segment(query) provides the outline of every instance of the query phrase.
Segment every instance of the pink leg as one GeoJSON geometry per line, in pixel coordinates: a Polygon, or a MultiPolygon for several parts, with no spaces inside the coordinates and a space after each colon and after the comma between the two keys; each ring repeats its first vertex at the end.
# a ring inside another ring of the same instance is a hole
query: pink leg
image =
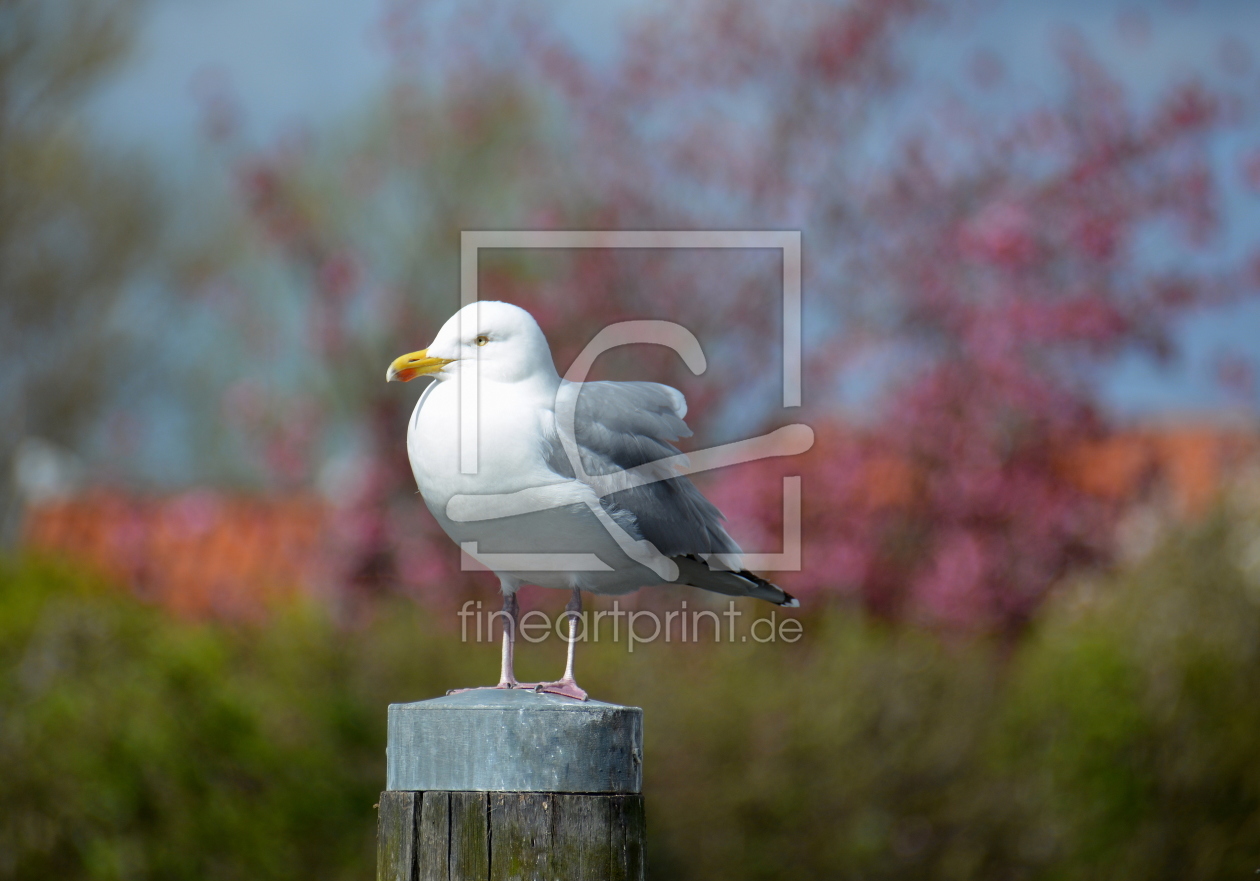
{"type": "Polygon", "coordinates": [[[575,587],[571,600],[566,606],[569,622],[569,634],[565,672],[560,680],[536,685],[535,690],[540,692],[560,695],[584,701],[588,699],[588,693],[576,684],[574,676],[574,662],[577,620],[581,612],[582,606],[580,590],[575,587]]]}
{"type": "Polygon", "coordinates": [[[448,690],[447,695],[487,689],[524,689],[537,690],[538,683],[522,683],[516,680],[514,673],[514,655],[515,635],[519,618],[519,601],[514,592],[505,594],[503,612],[503,633],[500,682],[494,686],[485,686],[448,690]]]}

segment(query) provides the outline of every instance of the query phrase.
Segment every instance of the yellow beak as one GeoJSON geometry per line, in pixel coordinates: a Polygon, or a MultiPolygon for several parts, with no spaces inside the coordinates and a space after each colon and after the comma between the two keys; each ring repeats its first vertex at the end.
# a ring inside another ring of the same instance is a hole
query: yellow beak
{"type": "Polygon", "coordinates": [[[427,349],[403,355],[393,361],[387,372],[387,381],[397,381],[406,382],[418,376],[437,372],[454,360],[434,357],[428,357],[427,349]]]}

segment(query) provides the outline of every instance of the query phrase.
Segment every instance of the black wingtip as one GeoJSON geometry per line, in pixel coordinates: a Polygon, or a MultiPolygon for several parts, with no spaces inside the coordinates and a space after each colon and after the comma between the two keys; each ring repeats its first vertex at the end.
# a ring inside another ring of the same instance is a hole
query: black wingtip
{"type": "Polygon", "coordinates": [[[730,596],[748,596],[786,608],[799,608],[801,602],[777,585],[748,570],[712,570],[705,559],[695,554],[684,554],[670,558],[679,563],[686,561],[700,565],[701,569],[684,579],[681,572],[677,583],[682,583],[730,596]]]}
{"type": "Polygon", "coordinates": [[[777,591],[782,594],[784,598],[780,601],[776,602],[776,605],[789,608],[796,608],[800,607],[800,603],[798,599],[781,588],[777,585],[747,570],[741,570],[738,574],[744,578],[767,589],[777,591]]]}

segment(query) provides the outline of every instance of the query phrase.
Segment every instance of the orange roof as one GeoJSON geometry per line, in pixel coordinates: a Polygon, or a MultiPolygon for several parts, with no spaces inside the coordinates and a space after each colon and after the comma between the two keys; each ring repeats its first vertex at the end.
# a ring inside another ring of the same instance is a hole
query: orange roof
{"type": "MultiPolygon", "coordinates": [[[[201,489],[166,498],[137,497],[119,492],[97,491],[70,499],[34,505],[26,518],[25,543],[29,548],[79,559],[178,613],[194,616],[237,617],[255,615],[329,581],[333,532],[333,510],[316,496],[258,497],[201,489]]],[[[1221,488],[1233,464],[1260,451],[1260,439],[1252,432],[1197,427],[1135,430],[1072,446],[1058,457],[1064,478],[1101,499],[1122,504],[1140,500],[1154,488],[1164,488],[1176,510],[1184,516],[1203,514],[1221,488]]],[[[882,454],[869,463],[861,487],[873,508],[899,507],[912,503],[916,478],[915,467],[893,454],[882,454]]],[[[853,438],[842,430],[824,426],[819,431],[839,445],[853,438]]]]}
{"type": "Polygon", "coordinates": [[[1087,492],[1113,502],[1135,501],[1155,485],[1166,489],[1176,510],[1184,516],[1198,516],[1206,511],[1221,489],[1231,467],[1260,451],[1260,438],[1249,432],[1195,427],[1143,429],[1120,433],[1103,440],[1084,442],[1066,451],[1060,458],[1065,477],[1087,492]]]}
{"type": "Polygon", "coordinates": [[[320,565],[327,517],[323,503],[310,497],[256,498],[199,490],[168,498],[144,498],[102,491],[34,506],[25,520],[25,545],[39,551],[73,556],[176,612],[196,616],[240,617],[257,614],[278,601],[289,599],[313,583],[320,565]]]}

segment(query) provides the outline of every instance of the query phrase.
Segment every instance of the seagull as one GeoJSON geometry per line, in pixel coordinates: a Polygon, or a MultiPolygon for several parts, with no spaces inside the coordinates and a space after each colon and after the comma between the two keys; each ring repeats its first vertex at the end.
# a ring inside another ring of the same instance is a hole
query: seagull
{"type": "Polygon", "coordinates": [[[742,568],[740,548],[723,527],[723,516],[678,469],[687,462],[673,443],[692,434],[684,421],[687,403],[678,389],[652,382],[571,382],[558,375],[545,334],[527,310],[505,302],[477,301],[462,308],[442,326],[429,348],[400,356],[388,367],[387,380],[405,382],[421,376],[433,376],[413,411],[406,440],[409,460],[424,503],[448,536],[498,577],[505,602],[500,682],[488,688],[525,689],[587,700],[574,675],[574,648],[583,592],[618,596],[657,583],[684,584],[730,596],[756,598],[792,608],[800,604],[780,587],[742,568]],[[518,589],[525,584],[567,590],[568,644],[564,675],[554,682],[522,683],[514,676],[514,647],[519,614],[518,589]],[[476,462],[470,467],[467,435],[471,430],[476,462]],[[475,420],[460,418],[466,407],[475,420]]]}

